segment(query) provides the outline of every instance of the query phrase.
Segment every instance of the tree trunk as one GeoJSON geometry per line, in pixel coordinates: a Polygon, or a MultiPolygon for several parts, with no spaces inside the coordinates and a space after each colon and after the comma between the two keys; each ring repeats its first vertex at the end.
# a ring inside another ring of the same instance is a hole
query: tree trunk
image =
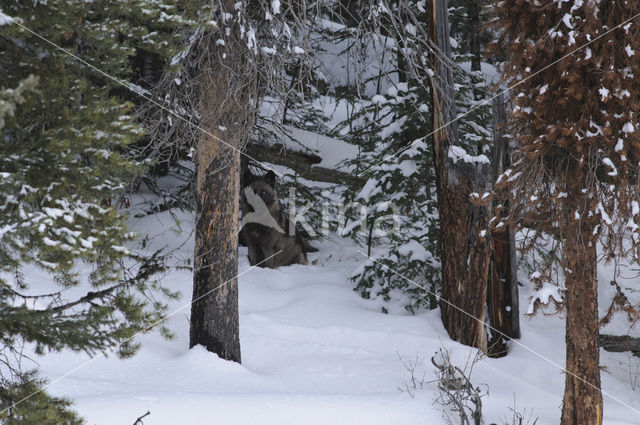
{"type": "Polygon", "coordinates": [[[190,337],[190,348],[199,344],[227,360],[241,361],[239,334],[237,274],[238,268],[238,219],[239,197],[240,154],[228,147],[219,145],[215,140],[201,140],[199,143],[195,246],[193,302],[191,312],[190,337]]]}
{"type": "MultiPolygon", "coordinates": [[[[224,34],[210,34],[203,37],[200,47],[206,58],[201,60],[204,65],[198,78],[202,88],[202,96],[200,100],[201,126],[208,131],[200,134],[196,152],[196,224],[194,258],[194,281],[190,328],[190,348],[199,344],[225,359],[240,362],[237,273],[238,269],[238,227],[240,164],[240,151],[246,142],[248,130],[253,121],[253,113],[255,109],[255,74],[249,61],[246,41],[242,40],[234,19],[224,31],[230,31],[224,34]],[[215,41],[221,38],[225,40],[224,46],[215,41]]],[[[223,0],[219,13],[237,14],[233,0],[223,0]]]]}
{"type": "Polygon", "coordinates": [[[514,233],[509,227],[503,231],[493,230],[492,235],[493,248],[491,255],[488,279],[487,298],[487,305],[490,323],[492,330],[490,330],[489,353],[490,357],[501,357],[507,354],[507,341],[511,338],[520,338],[519,317],[519,306],[517,280],[517,268],[515,254],[515,240],[514,233]]]}
{"type": "MultiPolygon", "coordinates": [[[[440,306],[443,323],[451,338],[459,342],[487,351],[487,336],[483,325],[486,299],[486,291],[490,246],[490,236],[480,237],[480,231],[488,227],[488,211],[485,207],[471,204],[469,196],[472,192],[483,192],[490,189],[490,170],[488,164],[478,164],[461,160],[454,162],[448,157],[450,146],[457,142],[457,129],[454,122],[443,128],[444,124],[452,121],[456,116],[454,100],[453,79],[450,68],[441,64],[438,55],[432,53],[429,58],[437,75],[432,80],[431,94],[433,135],[432,142],[441,230],[442,289],[440,306]]],[[[450,56],[447,10],[447,2],[443,0],[432,0],[427,3],[427,25],[430,36],[443,55],[450,56]]]]}
{"type": "Polygon", "coordinates": [[[566,265],[565,271],[566,289],[566,368],[568,372],[566,376],[561,425],[602,425],[603,404],[600,386],[599,353],[598,338],[599,330],[598,311],[596,238],[593,234],[595,226],[594,219],[587,217],[587,213],[582,214],[583,218],[576,220],[574,216],[575,211],[583,212],[593,210],[580,205],[580,194],[585,180],[583,172],[575,164],[569,171],[568,192],[574,199],[567,200],[563,249],[566,265]]]}
{"type": "Polygon", "coordinates": [[[467,36],[469,41],[469,51],[471,55],[471,71],[481,71],[481,51],[480,39],[482,28],[480,21],[480,17],[481,7],[480,0],[467,0],[467,9],[468,17],[467,28],[468,32],[467,36]]]}
{"type": "Polygon", "coordinates": [[[489,213],[487,208],[470,204],[469,193],[478,191],[478,185],[488,181],[486,177],[488,165],[482,166],[478,164],[462,163],[453,164],[447,160],[445,171],[450,182],[449,187],[441,187],[438,193],[438,202],[440,214],[441,234],[442,289],[440,305],[442,321],[451,338],[463,344],[475,347],[487,353],[487,335],[483,324],[485,312],[490,247],[489,236],[481,237],[480,232],[488,228],[489,213]],[[452,176],[455,176],[455,185],[451,184],[452,176]]]}
{"type": "MultiPolygon", "coordinates": [[[[501,357],[506,355],[507,343],[508,338],[520,338],[519,315],[519,305],[517,275],[517,264],[515,252],[515,241],[514,232],[511,225],[507,225],[500,229],[492,230],[493,247],[490,261],[487,294],[487,305],[491,327],[497,331],[490,330],[489,355],[493,357],[501,357]]],[[[502,174],[510,165],[510,159],[508,141],[504,139],[504,128],[506,120],[506,107],[504,101],[504,95],[500,94],[493,103],[493,129],[494,135],[492,164],[494,177],[502,174]]],[[[505,195],[502,210],[499,214],[503,217],[509,216],[509,205],[505,195]]]]}

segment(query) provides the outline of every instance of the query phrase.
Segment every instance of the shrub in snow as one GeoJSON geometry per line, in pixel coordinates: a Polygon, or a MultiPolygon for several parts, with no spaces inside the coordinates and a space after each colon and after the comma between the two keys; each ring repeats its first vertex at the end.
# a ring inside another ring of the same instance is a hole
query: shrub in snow
{"type": "Polygon", "coordinates": [[[488,388],[483,389],[479,386],[474,386],[470,380],[473,368],[482,357],[480,350],[475,352],[475,357],[462,369],[452,364],[450,353],[444,349],[440,349],[431,360],[432,364],[436,368],[437,390],[435,402],[444,407],[443,418],[449,424],[458,423],[462,425],[482,425],[482,397],[488,394],[488,388]],[[451,416],[457,417],[456,422],[451,416]]]}

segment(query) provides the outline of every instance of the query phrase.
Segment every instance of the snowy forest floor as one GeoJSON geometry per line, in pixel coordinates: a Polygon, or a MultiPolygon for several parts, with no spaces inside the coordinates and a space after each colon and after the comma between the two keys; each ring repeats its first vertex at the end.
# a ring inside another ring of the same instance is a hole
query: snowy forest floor
{"type": "MultiPolygon", "coordinates": [[[[381,313],[381,302],[365,300],[353,291],[349,275],[364,260],[350,240],[327,238],[309,258],[316,265],[286,267],[276,270],[255,268],[242,275],[239,282],[242,365],[225,361],[201,348],[188,350],[189,307],[172,316],[168,323],[176,338],[168,342],[155,331],[137,338],[143,347],[133,359],[99,358],[50,386],[49,392],[74,399],[76,409],[93,425],[131,424],[148,410],[144,425],[203,424],[352,424],[443,424],[442,408],[434,402],[436,384],[430,359],[441,346],[449,349],[454,363],[463,367],[474,351],[448,339],[437,310],[415,315],[402,314],[395,308],[390,315],[381,313]],[[425,377],[425,387],[416,391],[414,398],[400,390],[411,376],[403,364],[418,357],[417,378],[425,377]]],[[[470,377],[474,385],[487,384],[489,393],[483,400],[485,423],[509,423],[512,408],[539,418],[538,425],[558,423],[564,384],[563,372],[524,348],[512,343],[508,356],[500,359],[481,358],[470,377]]],[[[186,261],[192,257],[192,214],[175,211],[133,220],[133,227],[152,236],[150,249],[162,246],[176,248],[175,258],[186,261]]],[[[640,410],[640,359],[629,354],[601,352],[603,390],[640,410]]],[[[533,318],[522,317],[522,343],[558,364],[564,365],[564,323],[562,317],[539,315],[533,318]]],[[[63,352],[36,358],[45,377],[52,381],[89,360],[86,354],[63,352]]],[[[176,270],[164,277],[165,284],[182,292],[182,300],[170,304],[170,312],[187,304],[191,298],[192,274],[187,270],[176,270]]],[[[605,396],[605,425],[637,424],[640,420],[636,413],[605,396]]],[[[606,331],[624,335],[629,326],[617,320],[606,331]]],[[[522,312],[526,310],[531,287],[525,283],[521,291],[522,312]]],[[[239,272],[249,268],[245,247],[241,251],[239,272]]],[[[40,276],[33,271],[32,282],[40,276]]]]}

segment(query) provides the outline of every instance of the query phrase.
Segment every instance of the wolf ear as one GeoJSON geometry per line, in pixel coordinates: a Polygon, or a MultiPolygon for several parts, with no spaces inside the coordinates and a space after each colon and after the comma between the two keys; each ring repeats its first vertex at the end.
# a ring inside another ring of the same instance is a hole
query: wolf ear
{"type": "Polygon", "coordinates": [[[254,180],[255,180],[255,176],[250,172],[252,171],[246,170],[242,178],[242,186],[246,187],[247,186],[254,180]]]}
{"type": "Polygon", "coordinates": [[[275,188],[276,178],[275,174],[273,170],[269,170],[264,177],[264,180],[273,188],[275,188]]]}

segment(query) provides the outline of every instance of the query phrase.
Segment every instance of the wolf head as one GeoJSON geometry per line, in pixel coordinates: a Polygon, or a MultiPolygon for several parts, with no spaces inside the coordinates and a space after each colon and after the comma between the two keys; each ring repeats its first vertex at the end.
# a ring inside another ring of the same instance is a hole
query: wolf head
{"type": "Polygon", "coordinates": [[[254,209],[247,199],[246,194],[246,190],[247,188],[253,191],[257,196],[261,198],[270,213],[276,220],[279,219],[280,213],[280,208],[279,201],[275,187],[275,173],[270,170],[263,176],[257,176],[248,171],[244,175],[242,181],[243,186],[241,192],[242,205],[244,214],[254,212],[254,209]]]}

